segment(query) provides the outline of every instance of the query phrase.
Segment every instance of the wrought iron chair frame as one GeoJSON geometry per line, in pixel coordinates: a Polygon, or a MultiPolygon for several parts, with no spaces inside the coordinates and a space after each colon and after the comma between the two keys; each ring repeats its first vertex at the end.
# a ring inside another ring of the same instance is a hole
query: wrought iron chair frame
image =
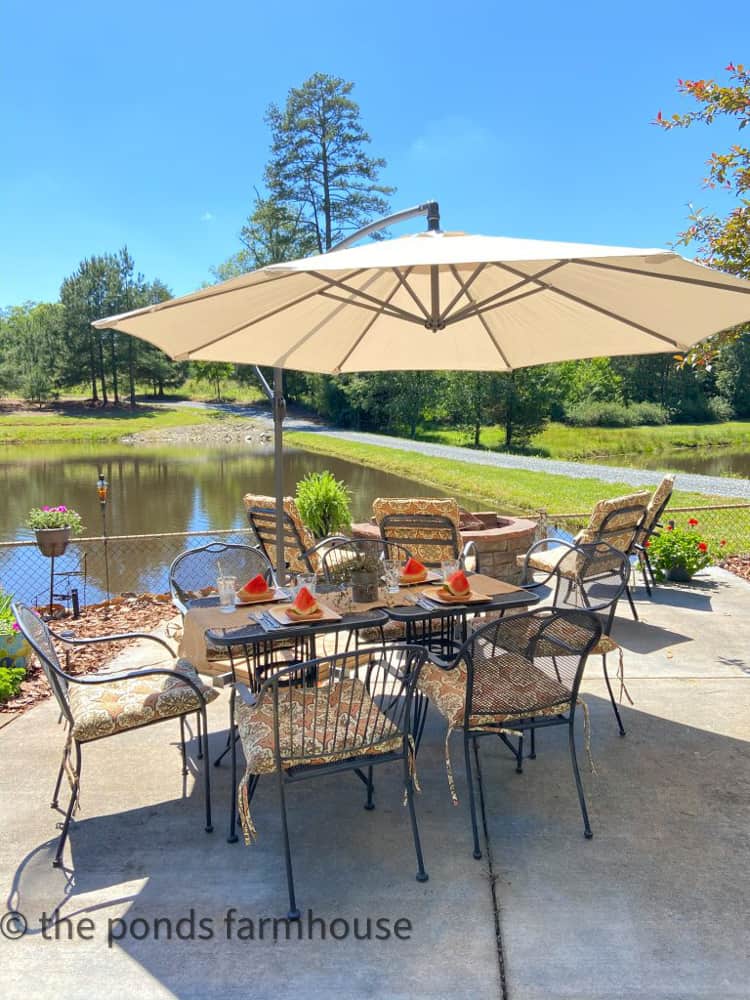
{"type": "Polygon", "coordinates": [[[462,660],[466,664],[467,674],[463,726],[464,752],[473,840],[473,855],[475,859],[481,859],[471,757],[471,745],[478,756],[478,739],[483,736],[498,735],[515,757],[517,773],[522,773],[524,733],[529,732],[531,739],[531,759],[535,757],[534,737],[537,729],[567,725],[570,757],[584,826],[584,837],[591,840],[592,834],[575,747],[575,723],[578,694],[589,651],[594,647],[601,634],[601,625],[593,614],[587,611],[561,611],[551,608],[543,608],[489,622],[473,632],[457,650],[455,656],[449,660],[431,654],[430,659],[436,667],[446,670],[455,669],[462,660]],[[570,698],[567,710],[557,715],[533,716],[502,722],[489,721],[480,728],[471,725],[471,718],[477,714],[473,709],[474,660],[472,654],[473,647],[491,633],[502,629],[517,628],[522,633],[526,622],[541,622],[538,634],[531,637],[523,654],[532,663],[539,641],[556,643],[564,652],[558,655],[579,656],[579,661],[573,682],[570,687],[570,698]],[[548,633],[555,623],[562,620],[586,622],[592,637],[581,651],[569,646],[557,637],[551,639],[548,633]],[[519,733],[517,747],[514,747],[505,730],[509,729],[519,733]]]}
{"type": "MultiPolygon", "coordinates": [[[[395,513],[382,515],[378,523],[383,540],[388,547],[395,546],[406,548],[427,546],[437,548],[450,546],[452,553],[451,558],[458,560],[462,569],[466,569],[466,560],[472,556],[476,562],[474,572],[480,572],[478,548],[473,541],[468,541],[462,546],[459,530],[451,518],[438,514],[395,513]],[[424,535],[431,529],[437,533],[432,536],[424,535]],[[416,533],[412,536],[404,533],[411,530],[416,533]],[[391,531],[397,531],[398,535],[390,535],[391,531]]],[[[428,566],[439,566],[441,560],[422,561],[428,566]]]]}
{"type": "Polygon", "coordinates": [[[266,554],[259,545],[253,546],[235,543],[212,542],[206,545],[199,546],[185,550],[174,559],[169,569],[169,585],[173,603],[184,617],[187,610],[188,603],[192,598],[190,594],[182,588],[175,578],[181,564],[200,554],[208,553],[216,556],[217,560],[221,559],[222,555],[241,553],[253,553],[260,559],[258,571],[263,573],[269,585],[276,586],[276,577],[271,563],[266,554]]]}
{"type": "MultiPolygon", "coordinates": [[[[338,662],[350,666],[355,653],[338,653],[322,657],[289,667],[264,680],[258,692],[252,692],[244,685],[237,685],[237,694],[248,706],[258,706],[266,696],[272,698],[273,710],[275,771],[279,796],[289,904],[288,919],[295,920],[301,917],[297,906],[286,805],[285,789],[287,785],[310,778],[345,771],[353,771],[368,789],[364,809],[374,810],[374,790],[373,769],[377,765],[401,761],[403,765],[403,778],[417,862],[416,881],[427,881],[413,797],[415,788],[413,762],[415,751],[415,730],[423,720],[419,711],[424,700],[417,687],[419,672],[428,652],[420,645],[394,644],[360,652],[359,656],[368,655],[386,658],[401,654],[409,665],[409,669],[396,675],[390,661],[386,671],[400,682],[400,690],[387,696],[389,704],[379,706],[382,713],[386,714],[403,698],[398,722],[389,718],[397,728],[401,741],[401,748],[367,755],[360,753],[368,744],[359,747],[356,756],[325,763],[312,763],[301,755],[299,765],[288,766],[289,757],[285,757],[286,767],[282,764],[279,701],[307,683],[316,691],[322,690],[317,678],[325,671],[329,686],[344,675],[336,670],[338,662]]],[[[247,803],[251,803],[262,775],[252,773],[247,779],[247,803]]],[[[369,689],[373,666],[371,662],[367,668],[364,686],[373,703],[378,695],[369,689]]],[[[334,754],[338,728],[333,743],[328,749],[328,755],[334,754]]],[[[361,662],[357,657],[355,670],[357,677],[361,662]]],[[[375,747],[378,741],[371,741],[369,745],[375,747]]],[[[300,746],[304,752],[304,735],[300,746]]]]}
{"type": "Polygon", "coordinates": [[[666,495],[661,503],[651,516],[650,523],[646,524],[646,516],[649,512],[647,507],[643,522],[637,534],[633,547],[640,563],[648,596],[652,597],[652,592],[657,583],[653,569],[650,562],[647,543],[655,535],[659,534],[659,529],[663,527],[661,519],[672,498],[673,484],[672,480],[672,487],[666,495]]]}
{"type": "MultiPolygon", "coordinates": [[[[74,719],[67,696],[68,685],[72,683],[85,686],[102,685],[114,682],[152,676],[177,676],[194,691],[201,706],[196,715],[197,723],[198,759],[204,759],[205,832],[212,832],[210,775],[208,764],[208,728],[205,702],[200,688],[186,674],[166,668],[152,667],[116,673],[79,676],[66,672],[46,654],[25,624],[26,614],[33,616],[42,626],[45,632],[54,639],[70,646],[83,646],[138,638],[152,640],[167,650],[174,660],[174,650],[165,640],[150,633],[132,632],[85,638],[73,638],[60,635],[52,631],[30,607],[14,602],[12,609],[22,633],[31,646],[39,661],[56,698],[66,724],[72,732],[74,719]]],[[[50,808],[57,809],[59,792],[72,744],[75,752],[74,779],[52,867],[61,867],[63,853],[73,812],[79,795],[83,744],[71,736],[65,745],[50,808]]],[[[179,718],[183,775],[188,774],[185,738],[185,715],[194,714],[192,710],[176,715],[155,720],[120,732],[127,732],[179,718]]],[[[84,741],[89,743],[120,734],[115,731],[84,741]]]]}
{"type": "MultiPolygon", "coordinates": [[[[543,579],[525,585],[525,589],[533,590],[547,585],[550,579],[555,575],[556,581],[552,605],[559,610],[564,610],[559,603],[562,578],[556,571],[561,561],[572,553],[578,556],[576,564],[579,569],[583,561],[582,571],[578,572],[574,580],[566,579],[568,590],[565,600],[574,589],[584,610],[603,616],[602,636],[610,637],[617,606],[622,596],[627,590],[631,568],[630,561],[627,555],[605,542],[575,543],[557,540],[562,553],[556,566],[547,571],[543,579]],[[620,575],[620,584],[606,600],[592,600],[586,585],[594,584],[608,576],[620,575]],[[599,573],[587,574],[586,567],[594,567],[596,560],[606,565],[616,561],[620,562],[619,570],[607,567],[599,573]]],[[[601,652],[604,677],[620,735],[626,735],[619,709],[612,687],[606,660],[607,652],[601,652]]],[[[529,568],[526,562],[523,570],[525,579],[529,568]]],[[[621,678],[621,690],[625,690],[624,682],[621,678]]]]}
{"type": "MultiPolygon", "coordinates": [[[[333,542],[346,540],[346,536],[340,535],[331,536],[320,540],[309,546],[305,542],[293,518],[284,510],[282,516],[282,527],[284,538],[284,548],[294,548],[298,558],[308,573],[318,573],[318,558],[320,550],[333,542]]],[[[251,504],[246,506],[248,522],[257,540],[258,546],[273,567],[275,565],[277,528],[277,510],[251,504]]]]}

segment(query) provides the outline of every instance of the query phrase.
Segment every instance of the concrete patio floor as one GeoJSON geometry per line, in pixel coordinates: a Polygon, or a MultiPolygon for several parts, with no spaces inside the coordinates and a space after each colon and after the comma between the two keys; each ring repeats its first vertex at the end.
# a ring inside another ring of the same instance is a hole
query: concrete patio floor
{"type": "MultiPolygon", "coordinates": [[[[473,860],[459,736],[452,753],[461,805],[450,803],[443,759],[444,723],[432,712],[417,764],[422,790],[417,806],[429,883],[414,881],[415,861],[396,765],[379,769],[374,813],[363,811],[363,787],[349,773],[301,783],[288,792],[299,901],[306,933],[309,911],[329,923],[325,941],[315,923],[311,940],[285,940],[285,930],[258,923],[287,912],[276,785],[262,781],[252,807],[259,838],[251,848],[225,842],[230,770],[213,766],[215,831],[203,833],[201,785],[194,784],[196,744],[191,742],[192,773],[182,785],[176,721],[84,747],[82,806],[71,832],[66,870],[52,870],[56,815],[48,806],[64,737],[51,699],[0,729],[0,794],[4,834],[0,842],[0,911],[22,912],[30,925],[22,939],[0,938],[0,995],[5,998],[96,997],[264,998],[269,997],[488,998],[577,1000],[642,997],[652,1000],[750,996],[750,752],[750,658],[747,651],[750,585],[720,570],[710,570],[688,587],[661,588],[652,602],[639,592],[637,624],[623,605],[614,633],[625,650],[626,679],[635,706],[622,705],[627,738],[619,738],[597,657],[588,663],[584,695],[592,713],[595,775],[580,755],[595,836],[584,841],[563,729],[543,733],[521,776],[497,739],[480,742],[481,782],[486,826],[483,860],[473,860]],[[353,940],[354,918],[363,934],[367,918],[388,920],[390,939],[353,940]],[[254,940],[238,939],[241,918],[253,920],[254,940]],[[54,913],[65,919],[42,934],[40,916],[54,913]]],[[[223,695],[209,709],[214,756],[226,739],[227,697],[223,695]]],[[[128,663],[153,662],[151,649],[128,653],[128,663]]]]}

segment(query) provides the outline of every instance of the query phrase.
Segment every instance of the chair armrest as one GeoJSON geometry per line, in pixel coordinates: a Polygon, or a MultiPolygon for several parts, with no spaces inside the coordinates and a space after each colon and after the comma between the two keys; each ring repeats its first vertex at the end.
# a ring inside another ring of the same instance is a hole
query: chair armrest
{"type": "Polygon", "coordinates": [[[257,705],[259,700],[257,695],[252,692],[245,684],[236,684],[235,687],[236,692],[243,702],[252,707],[257,705]]]}
{"type": "Polygon", "coordinates": [[[138,670],[108,674],[80,676],[65,674],[66,681],[84,685],[96,685],[135,679],[142,677],[160,675],[170,677],[177,676],[192,689],[202,702],[203,694],[200,686],[187,675],[178,670],[163,668],[144,668],[138,670]]]}
{"type": "Polygon", "coordinates": [[[326,545],[337,544],[343,542],[352,541],[349,537],[342,535],[331,535],[319,540],[303,552],[304,557],[316,553],[319,549],[326,545]]]}
{"type": "Polygon", "coordinates": [[[126,633],[121,633],[103,636],[86,638],[73,638],[62,635],[50,630],[50,634],[57,640],[70,645],[86,645],[117,641],[127,640],[137,638],[144,639],[148,639],[158,643],[166,649],[175,660],[176,654],[172,647],[163,639],[150,633],[142,633],[138,632],[126,633]]]}
{"type": "Polygon", "coordinates": [[[527,589],[544,585],[551,577],[555,575],[560,564],[567,554],[571,551],[575,551],[578,547],[574,542],[569,542],[564,539],[557,539],[543,538],[532,544],[525,554],[522,568],[521,579],[521,586],[527,589]],[[547,574],[543,580],[537,583],[527,583],[529,566],[529,558],[535,551],[543,546],[547,546],[550,542],[554,542],[554,547],[558,547],[563,550],[555,566],[546,572],[547,574]]]}
{"type": "Polygon", "coordinates": [[[466,643],[462,643],[456,640],[444,640],[442,644],[451,646],[455,652],[455,656],[451,659],[445,658],[430,650],[428,657],[429,661],[440,669],[448,671],[456,668],[461,659],[463,651],[466,643]]]}

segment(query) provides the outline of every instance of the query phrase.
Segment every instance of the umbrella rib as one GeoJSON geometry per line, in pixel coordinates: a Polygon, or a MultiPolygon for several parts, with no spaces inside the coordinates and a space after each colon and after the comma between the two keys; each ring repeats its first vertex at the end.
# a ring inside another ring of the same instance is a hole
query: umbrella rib
{"type": "Polygon", "coordinates": [[[744,287],[729,286],[721,282],[706,280],[679,275],[672,275],[656,272],[632,269],[621,265],[608,264],[603,262],[584,259],[576,259],[569,262],[585,266],[623,272],[630,275],[647,277],[667,281],[682,283],[731,292],[738,292],[744,294],[750,294],[750,288],[744,287]]]}
{"type": "MultiPolygon", "coordinates": [[[[247,283],[230,288],[224,288],[220,285],[215,289],[204,290],[200,295],[194,293],[147,306],[118,315],[113,329],[123,320],[147,314],[166,310],[188,304],[185,299],[190,297],[190,302],[211,298],[242,291],[251,286],[247,283]]],[[[296,272],[291,271],[271,276],[265,284],[269,284],[293,276],[296,272]]],[[[110,318],[106,317],[100,320],[93,321],[91,325],[96,328],[109,328],[102,325],[110,318]]]]}
{"type": "Polygon", "coordinates": [[[385,313],[393,318],[414,323],[423,326],[425,321],[420,317],[398,309],[389,304],[387,306],[379,300],[375,300],[375,304],[353,300],[333,291],[327,290],[322,290],[317,293],[322,297],[328,298],[344,304],[380,314],[385,313]]]}
{"type": "Polygon", "coordinates": [[[533,275],[525,275],[521,272],[517,272],[498,262],[492,262],[493,266],[511,271],[523,279],[509,287],[493,294],[471,306],[465,307],[457,312],[449,321],[453,323],[460,321],[466,315],[475,313],[479,309],[483,310],[492,303],[506,296],[520,288],[532,282],[538,282],[544,286],[544,282],[540,282],[540,278],[561,267],[566,262],[558,261],[533,275]]]}
{"type": "MultiPolygon", "coordinates": [[[[683,344],[635,321],[627,318],[613,311],[597,305],[581,297],[548,284],[543,281],[538,281],[542,288],[585,307],[622,323],[640,331],[653,338],[668,344],[675,348],[685,349],[683,344]]],[[[524,272],[518,271],[508,264],[501,264],[496,265],[514,274],[520,275],[524,272]]],[[[569,261],[565,263],[576,263],[576,261],[569,261]]]]}
{"type": "MultiPolygon", "coordinates": [[[[394,286],[392,290],[384,301],[383,307],[367,324],[364,329],[354,342],[341,360],[334,368],[334,373],[339,373],[344,365],[349,359],[365,337],[379,317],[385,310],[391,299],[397,292],[401,284],[399,280],[394,286]]],[[[407,272],[407,276],[412,271],[411,266],[407,272]]],[[[401,278],[397,271],[397,277],[401,278]]]]}
{"type": "MultiPolygon", "coordinates": [[[[355,299],[363,299],[379,308],[382,304],[383,300],[348,285],[342,280],[334,279],[323,273],[316,271],[311,271],[310,274],[331,286],[339,288],[350,295],[355,299]]],[[[403,309],[390,305],[389,310],[392,314],[404,319],[411,320],[415,319],[414,315],[403,309]]],[[[344,301],[351,301],[351,304],[363,304],[350,300],[344,301]]]]}
{"type": "MultiPolygon", "coordinates": [[[[396,275],[400,283],[412,298],[418,307],[422,312],[426,320],[430,320],[430,314],[416,293],[406,280],[413,270],[413,266],[410,266],[407,271],[406,276],[403,276],[398,268],[393,268],[393,271],[396,275]]],[[[398,288],[398,284],[389,297],[388,302],[398,288]]]]}
{"type": "Polygon", "coordinates": [[[478,265],[475,270],[467,281],[463,282],[458,276],[455,265],[451,265],[452,270],[460,287],[459,291],[444,309],[440,318],[444,322],[448,323],[448,318],[451,311],[463,294],[471,302],[475,301],[468,295],[468,290],[471,285],[487,266],[486,262],[478,265]]]}
{"type": "Polygon", "coordinates": [[[321,293],[317,287],[277,307],[234,328],[224,331],[218,336],[196,346],[178,356],[182,359],[187,359],[196,352],[211,346],[226,338],[241,332],[294,306],[321,293]]]}
{"type": "MultiPolygon", "coordinates": [[[[495,338],[486,321],[481,313],[477,311],[477,317],[502,360],[508,369],[512,370],[512,366],[504,352],[495,338]]],[[[455,278],[469,302],[473,302],[469,288],[467,283],[462,282],[455,265],[451,264],[450,268],[455,278]]]]}

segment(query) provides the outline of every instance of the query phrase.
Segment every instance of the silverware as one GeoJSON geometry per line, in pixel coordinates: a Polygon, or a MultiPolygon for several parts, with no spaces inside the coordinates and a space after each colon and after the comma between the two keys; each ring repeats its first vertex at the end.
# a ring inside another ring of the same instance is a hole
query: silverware
{"type": "Polygon", "coordinates": [[[280,628],[281,626],[277,619],[267,612],[262,613],[263,627],[268,631],[280,628]]]}

